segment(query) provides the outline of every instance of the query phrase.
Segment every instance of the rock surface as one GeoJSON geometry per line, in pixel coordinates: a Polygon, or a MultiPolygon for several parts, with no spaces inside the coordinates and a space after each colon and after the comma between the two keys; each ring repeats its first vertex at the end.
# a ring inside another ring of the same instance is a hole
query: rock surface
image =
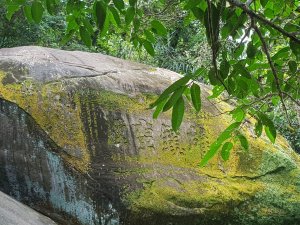
{"type": "Polygon", "coordinates": [[[98,54],[65,51],[31,46],[0,50],[0,190],[37,209],[62,224],[72,224],[95,225],[101,224],[150,225],[158,224],[162,225],[173,224],[183,225],[262,224],[300,224],[300,157],[292,151],[284,139],[279,137],[275,145],[270,144],[265,136],[259,138],[255,138],[250,119],[242,131],[250,141],[250,149],[247,153],[237,144],[231,154],[230,160],[223,162],[220,157],[216,157],[204,168],[199,168],[198,163],[219,133],[231,123],[231,118],[224,114],[218,115],[231,108],[228,104],[221,102],[217,103],[206,99],[210,92],[209,88],[202,85],[203,111],[198,115],[189,109],[179,133],[174,133],[170,126],[170,114],[166,113],[156,120],[152,120],[152,112],[146,108],[167,86],[180,77],[176,73],[98,54]]]}
{"type": "Polygon", "coordinates": [[[4,193],[0,192],[0,224],[5,225],[57,225],[55,222],[33,210],[27,206],[22,204],[23,203],[18,202],[4,193]]]}

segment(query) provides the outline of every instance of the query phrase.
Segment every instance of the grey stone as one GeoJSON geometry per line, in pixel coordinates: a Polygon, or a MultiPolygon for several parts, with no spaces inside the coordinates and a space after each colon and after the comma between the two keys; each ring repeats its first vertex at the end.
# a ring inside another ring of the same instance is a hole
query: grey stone
{"type": "Polygon", "coordinates": [[[27,206],[19,202],[5,194],[1,192],[0,193],[0,224],[3,225],[57,225],[55,222],[41,214],[33,210],[27,206]]]}

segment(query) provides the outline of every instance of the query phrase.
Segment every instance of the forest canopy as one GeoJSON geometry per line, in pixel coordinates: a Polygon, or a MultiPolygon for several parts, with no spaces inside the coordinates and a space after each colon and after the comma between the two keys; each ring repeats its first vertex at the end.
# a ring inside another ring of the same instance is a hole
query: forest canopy
{"type": "Polygon", "coordinates": [[[161,112],[172,110],[172,127],[175,132],[179,129],[184,116],[185,107],[189,101],[197,112],[201,111],[201,88],[197,81],[208,83],[213,87],[210,99],[221,99],[234,105],[234,109],[226,112],[232,116],[234,122],[220,134],[200,163],[203,167],[220,150],[223,159],[227,160],[234,143],[239,141],[245,150],[249,148],[247,140],[240,130],[251,117],[255,118],[255,136],[260,137],[263,131],[272,143],[275,143],[278,129],[288,138],[295,149],[300,151],[300,131],[299,124],[300,90],[299,86],[300,80],[300,1],[296,0],[152,0],[145,1],[137,0],[119,0],[81,1],[75,0],[2,0],[1,11],[6,13],[1,20],[1,47],[9,47],[22,43],[13,43],[21,36],[35,38],[40,45],[65,48],[79,44],[83,50],[102,52],[125,58],[134,58],[174,70],[185,76],[168,87],[150,107],[156,109],[152,117],[157,118],[161,112]]]}

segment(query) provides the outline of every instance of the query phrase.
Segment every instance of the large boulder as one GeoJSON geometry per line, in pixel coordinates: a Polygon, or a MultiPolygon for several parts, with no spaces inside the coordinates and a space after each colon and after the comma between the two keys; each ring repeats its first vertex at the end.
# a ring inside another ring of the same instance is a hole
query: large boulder
{"type": "Polygon", "coordinates": [[[293,151],[282,137],[278,137],[276,142],[273,146],[264,135],[260,139],[254,136],[251,118],[241,130],[251,143],[248,153],[236,144],[229,160],[225,162],[217,155],[205,168],[199,168],[199,162],[219,133],[232,122],[230,117],[222,112],[229,110],[231,106],[221,101],[213,101],[206,98],[210,93],[210,88],[202,84],[202,113],[196,114],[188,105],[185,120],[178,133],[174,133],[170,126],[170,113],[166,113],[156,120],[152,120],[152,111],[146,108],[165,88],[180,77],[177,73],[166,70],[143,65],[95,53],[73,52],[31,46],[0,50],[0,189],[21,201],[41,211],[62,224],[80,224],[84,225],[113,224],[136,225],[134,224],[157,225],[176,224],[180,225],[265,224],[300,224],[300,157],[293,151]]]}

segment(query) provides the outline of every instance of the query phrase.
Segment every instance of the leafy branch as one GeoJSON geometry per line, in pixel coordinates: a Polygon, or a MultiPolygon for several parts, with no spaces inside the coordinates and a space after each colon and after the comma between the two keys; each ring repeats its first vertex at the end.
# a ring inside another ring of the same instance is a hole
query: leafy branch
{"type": "Polygon", "coordinates": [[[247,4],[244,3],[239,1],[240,0],[226,0],[232,5],[240,8],[252,18],[258,19],[260,21],[268,25],[276,30],[285,36],[289,38],[295,42],[299,44],[300,44],[300,39],[298,38],[294,35],[286,31],[282,28],[271,21],[270,21],[258,14],[252,11],[247,4]]]}

